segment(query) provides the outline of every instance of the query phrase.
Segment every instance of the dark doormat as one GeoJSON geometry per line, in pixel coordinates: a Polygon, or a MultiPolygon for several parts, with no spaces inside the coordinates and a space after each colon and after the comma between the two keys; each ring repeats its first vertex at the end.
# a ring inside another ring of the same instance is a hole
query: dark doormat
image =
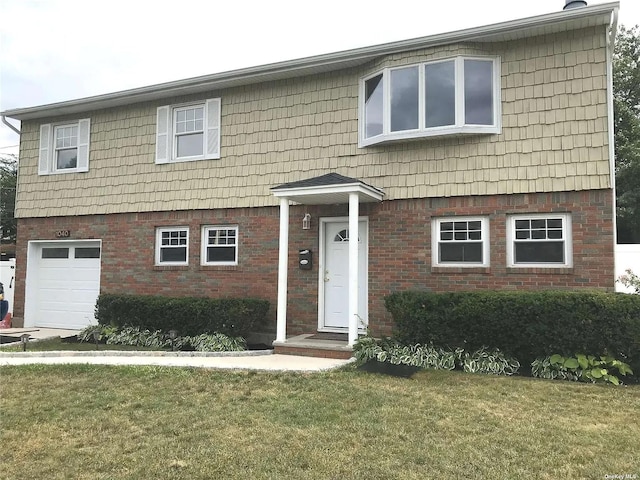
{"type": "Polygon", "coordinates": [[[321,332],[323,333],[318,333],[306,338],[316,340],[328,340],[341,341],[348,342],[348,335],[340,333],[329,333],[321,332]]]}

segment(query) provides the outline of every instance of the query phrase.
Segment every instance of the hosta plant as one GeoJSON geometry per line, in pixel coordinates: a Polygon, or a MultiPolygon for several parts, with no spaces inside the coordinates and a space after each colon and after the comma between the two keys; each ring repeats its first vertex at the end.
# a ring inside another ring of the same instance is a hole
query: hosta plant
{"type": "Polygon", "coordinates": [[[81,342],[95,342],[94,332],[98,333],[97,334],[97,340],[100,341],[104,340],[110,335],[117,331],[115,327],[99,325],[90,325],[81,330],[77,335],[77,340],[81,342]]]}
{"type": "Polygon", "coordinates": [[[565,357],[559,354],[555,354],[550,356],[536,359],[532,364],[532,376],[537,377],[551,379],[560,379],[596,383],[610,383],[616,385],[621,383],[619,376],[625,376],[633,373],[629,365],[610,356],[600,356],[577,354],[571,357],[565,357]]]}
{"type": "Polygon", "coordinates": [[[147,329],[141,329],[138,327],[124,327],[106,336],[106,344],[114,344],[136,346],[154,348],[164,348],[167,342],[166,337],[160,330],[151,331],[147,329]]]}
{"type": "MultiPolygon", "coordinates": [[[[173,347],[169,335],[159,330],[152,331],[135,327],[124,327],[119,329],[114,327],[100,326],[90,326],[78,333],[78,341],[90,342],[94,341],[93,332],[100,331],[98,340],[105,340],[107,344],[135,346],[159,349],[167,349],[173,347]]],[[[229,351],[241,351],[246,350],[246,341],[241,337],[230,337],[220,333],[215,334],[203,334],[195,336],[182,336],[174,339],[173,346],[174,350],[192,349],[198,351],[210,352],[229,351]]]]}
{"type": "Polygon", "coordinates": [[[378,340],[368,336],[360,338],[354,347],[354,355],[361,364],[370,360],[397,365],[405,365],[424,368],[452,370],[458,367],[468,372],[488,373],[502,375],[512,375],[518,371],[520,364],[516,359],[507,356],[497,349],[491,350],[484,347],[472,353],[466,353],[461,347],[453,350],[436,347],[432,345],[403,345],[394,340],[386,338],[378,340]]]}
{"type": "Polygon", "coordinates": [[[213,352],[230,351],[241,351],[246,350],[246,342],[244,338],[240,337],[230,337],[226,335],[218,333],[219,334],[204,334],[197,336],[185,337],[183,341],[189,344],[197,351],[213,352]]]}
{"type": "Polygon", "coordinates": [[[511,375],[516,374],[520,366],[520,362],[516,359],[506,355],[498,349],[490,349],[483,347],[472,353],[465,353],[462,360],[462,367],[465,372],[474,373],[482,373],[500,375],[511,375]]]}

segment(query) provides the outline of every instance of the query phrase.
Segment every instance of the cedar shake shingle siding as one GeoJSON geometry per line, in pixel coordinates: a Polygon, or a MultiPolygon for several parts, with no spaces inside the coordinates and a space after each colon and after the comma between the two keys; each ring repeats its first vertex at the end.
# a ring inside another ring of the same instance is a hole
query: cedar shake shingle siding
{"type": "Polygon", "coordinates": [[[39,124],[79,117],[54,118],[22,122],[19,187],[15,214],[18,218],[270,206],[278,204],[269,189],[276,185],[333,172],[358,179],[385,191],[385,200],[600,189],[611,189],[607,115],[606,28],[601,26],[508,42],[456,44],[383,57],[359,67],[304,77],[256,84],[191,96],[90,112],[81,116],[91,119],[90,164],[87,173],[38,176],[39,124]],[[502,134],[438,137],[358,148],[358,99],[360,78],[384,68],[464,54],[498,56],[501,60],[502,134]],[[156,110],[158,106],[221,96],[221,159],[155,165],[156,110]]]}

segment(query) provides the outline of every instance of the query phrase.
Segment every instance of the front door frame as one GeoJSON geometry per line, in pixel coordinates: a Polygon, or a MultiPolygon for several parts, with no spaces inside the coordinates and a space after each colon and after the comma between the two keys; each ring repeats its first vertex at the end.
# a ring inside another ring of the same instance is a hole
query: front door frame
{"type": "MultiPolygon", "coordinates": [[[[326,249],[325,245],[326,225],[332,223],[349,223],[349,217],[320,217],[319,222],[319,234],[318,287],[318,332],[348,333],[348,328],[328,327],[324,327],[325,315],[324,303],[325,301],[325,287],[324,276],[326,261],[326,249]]],[[[366,238],[365,253],[364,278],[365,302],[362,321],[358,324],[358,333],[365,333],[368,325],[368,272],[369,220],[368,216],[358,216],[358,222],[365,222],[364,227],[367,233],[366,238]]],[[[362,248],[359,243],[358,249],[362,248]]]]}

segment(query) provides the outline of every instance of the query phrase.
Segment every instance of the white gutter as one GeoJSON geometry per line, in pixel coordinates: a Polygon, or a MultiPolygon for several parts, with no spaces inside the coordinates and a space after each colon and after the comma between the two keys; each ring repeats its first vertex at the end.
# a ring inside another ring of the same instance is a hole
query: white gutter
{"type": "Polygon", "coordinates": [[[12,130],[19,135],[21,134],[21,131],[7,121],[5,116],[3,114],[1,117],[2,124],[3,123],[9,127],[12,130]]]}
{"type": "Polygon", "coordinates": [[[84,112],[96,109],[106,108],[194,93],[215,90],[228,87],[330,71],[360,65],[378,57],[397,53],[458,42],[504,41],[504,35],[515,35],[519,38],[539,34],[541,28],[563,25],[595,16],[608,14],[619,7],[619,1],[603,4],[579,8],[446,33],[344,51],[203,76],[90,97],[39,106],[3,111],[1,115],[21,120],[25,120],[50,116],[84,112]]]}

